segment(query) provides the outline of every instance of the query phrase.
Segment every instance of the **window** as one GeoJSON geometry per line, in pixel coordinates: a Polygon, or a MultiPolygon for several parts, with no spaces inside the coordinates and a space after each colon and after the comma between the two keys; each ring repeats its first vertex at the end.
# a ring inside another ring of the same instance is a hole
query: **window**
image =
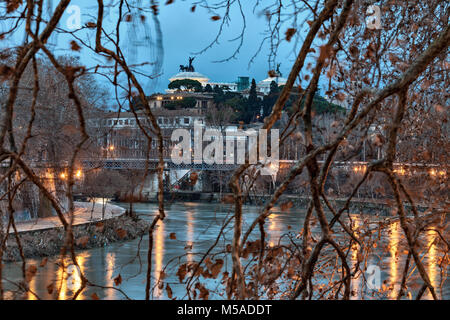
{"type": "Polygon", "coordinates": [[[162,118],[158,118],[158,124],[162,124],[162,118]]]}
{"type": "Polygon", "coordinates": [[[185,117],[184,120],[184,124],[189,124],[190,120],[190,119],[185,117]]]}

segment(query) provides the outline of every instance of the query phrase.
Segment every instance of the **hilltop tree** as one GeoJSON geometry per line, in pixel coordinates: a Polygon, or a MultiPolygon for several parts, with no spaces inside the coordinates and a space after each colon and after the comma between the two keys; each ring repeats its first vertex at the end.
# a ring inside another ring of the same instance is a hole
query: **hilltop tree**
{"type": "Polygon", "coordinates": [[[202,86],[200,82],[196,80],[188,79],[183,79],[181,80],[176,80],[169,83],[168,88],[171,89],[182,91],[186,90],[189,91],[195,91],[199,92],[202,91],[202,86]]]}

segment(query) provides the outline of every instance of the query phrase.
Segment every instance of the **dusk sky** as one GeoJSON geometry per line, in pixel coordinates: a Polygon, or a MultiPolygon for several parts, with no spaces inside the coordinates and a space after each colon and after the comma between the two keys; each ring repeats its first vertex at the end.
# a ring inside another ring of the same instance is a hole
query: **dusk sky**
{"type": "MultiPolygon", "coordinates": [[[[239,44],[239,39],[235,41],[229,41],[238,37],[242,30],[243,22],[241,14],[237,5],[233,6],[230,14],[231,20],[224,28],[219,40],[219,44],[215,44],[203,53],[197,54],[214,40],[221,24],[221,20],[214,21],[210,18],[216,14],[223,16],[223,9],[214,13],[204,8],[197,6],[195,12],[191,12],[192,1],[175,0],[171,5],[165,5],[166,1],[160,2],[158,18],[161,25],[163,48],[161,75],[155,79],[151,81],[143,77],[140,79],[146,92],[150,94],[157,92],[164,92],[169,82],[169,78],[178,73],[180,65],[188,65],[188,56],[195,56],[194,65],[195,69],[215,82],[235,82],[239,76],[248,76],[258,82],[268,77],[269,65],[268,61],[269,47],[266,43],[249,67],[249,63],[263,40],[267,24],[266,16],[261,13],[265,5],[261,5],[253,12],[253,2],[248,1],[243,2],[243,10],[245,14],[246,26],[243,45],[236,57],[228,61],[218,63],[214,61],[226,59],[232,55],[239,44]]],[[[155,27],[152,14],[147,11],[146,16],[147,29],[144,29],[142,23],[137,19],[137,29],[132,29],[133,23],[122,22],[121,41],[121,47],[129,64],[133,63],[154,62],[157,56],[156,52],[155,27]],[[149,41],[145,41],[145,35],[150,35],[149,41]]],[[[51,37],[48,45],[53,44],[53,51],[57,54],[70,54],[79,56],[82,63],[88,67],[108,63],[104,60],[99,60],[92,51],[82,46],[81,52],[68,51],[73,37],[64,33],[60,33],[51,37]]],[[[94,20],[97,14],[97,7],[96,3],[84,0],[73,0],[60,21],[60,27],[69,31],[68,23],[73,15],[70,6],[80,7],[81,19],[81,25],[94,20]]],[[[286,78],[294,61],[293,42],[289,43],[285,41],[278,50],[277,63],[281,63],[280,71],[286,78]]],[[[118,13],[117,6],[108,7],[109,2],[105,0],[105,11],[103,23],[104,29],[110,33],[114,31],[118,13]]],[[[75,32],[77,36],[94,47],[95,41],[95,30],[89,29],[75,32]]],[[[22,43],[24,37],[16,35],[12,38],[7,39],[1,43],[10,47],[12,41],[16,45],[22,43]]],[[[154,67],[147,67],[140,70],[145,74],[150,74],[154,71],[154,67]]],[[[113,86],[99,76],[101,82],[113,92],[113,86]]],[[[280,31],[282,38],[289,25],[284,25],[280,31]]],[[[52,6],[56,7],[58,1],[53,1],[52,6]]]]}
{"type": "MultiPolygon", "coordinates": [[[[258,82],[266,78],[269,69],[268,58],[268,45],[264,45],[261,51],[249,67],[249,62],[261,44],[267,24],[266,18],[261,12],[263,5],[253,12],[253,5],[244,6],[250,2],[245,1],[242,8],[245,14],[246,26],[243,45],[235,59],[220,63],[214,62],[230,57],[239,44],[239,40],[229,41],[238,37],[242,30],[243,22],[239,7],[234,6],[230,15],[232,19],[224,28],[218,44],[200,54],[196,54],[209,45],[215,38],[219,29],[221,21],[214,21],[210,18],[215,14],[203,8],[197,6],[195,12],[191,12],[192,1],[176,1],[169,5],[164,5],[165,1],[160,4],[158,18],[160,22],[163,36],[163,52],[162,75],[153,81],[144,80],[146,91],[150,94],[156,92],[163,92],[168,86],[170,77],[179,72],[179,65],[188,65],[188,56],[195,56],[194,64],[195,70],[209,77],[211,81],[222,82],[235,82],[238,76],[248,76],[258,82]]],[[[127,59],[139,61],[155,61],[155,43],[142,42],[140,46],[136,47],[136,42],[143,40],[145,33],[141,27],[138,37],[134,31],[128,31],[122,34],[122,40],[121,44],[125,50],[129,48],[127,59]],[[128,32],[129,38],[124,37],[128,32]]],[[[281,63],[280,70],[286,78],[295,57],[292,53],[292,43],[286,43],[278,51],[277,63],[281,63]]],[[[96,5],[83,0],[75,0],[70,3],[81,6],[82,25],[91,20],[96,14],[96,5]]],[[[151,14],[146,14],[152,41],[155,41],[155,26],[151,14]]],[[[117,13],[112,10],[113,19],[105,17],[103,25],[115,28],[117,13]]],[[[80,54],[81,60],[85,63],[94,62],[89,59],[90,53],[84,48],[80,54]]],[[[67,48],[67,43],[71,38],[64,40],[62,35],[57,40],[58,45],[67,48]]],[[[68,17],[67,12],[60,22],[64,24],[68,17]]],[[[223,11],[216,12],[222,16],[223,11]]]]}

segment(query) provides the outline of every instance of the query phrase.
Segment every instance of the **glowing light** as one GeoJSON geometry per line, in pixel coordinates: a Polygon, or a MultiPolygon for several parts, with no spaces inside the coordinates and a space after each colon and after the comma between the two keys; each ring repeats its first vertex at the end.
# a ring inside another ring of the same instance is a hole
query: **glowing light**
{"type": "Polygon", "coordinates": [[[65,178],[66,180],[66,174],[65,173],[61,173],[60,176],[60,178],[64,180],[65,178]]]}
{"type": "Polygon", "coordinates": [[[443,170],[440,170],[439,173],[440,176],[445,176],[446,174],[447,173],[443,170]]]}
{"type": "Polygon", "coordinates": [[[77,170],[76,175],[77,178],[80,178],[82,173],[82,171],[81,170],[77,170]]]}
{"type": "Polygon", "coordinates": [[[110,151],[113,151],[115,148],[112,144],[109,148],[110,151]]]}
{"type": "Polygon", "coordinates": [[[430,175],[433,176],[437,175],[436,174],[436,171],[433,169],[430,170],[430,175]]]}
{"type": "Polygon", "coordinates": [[[362,172],[364,173],[366,171],[366,167],[365,165],[361,165],[359,166],[355,166],[353,169],[353,170],[355,173],[362,172]]]}
{"type": "Polygon", "coordinates": [[[399,222],[394,222],[396,223],[391,224],[389,228],[389,249],[390,255],[389,262],[390,270],[389,274],[390,278],[390,285],[396,290],[391,290],[389,293],[389,298],[394,299],[398,290],[398,284],[400,280],[400,276],[398,270],[399,265],[398,261],[399,251],[400,226],[399,222]]]}
{"type": "MultiPolygon", "coordinates": [[[[435,237],[436,237],[434,230],[429,230],[426,234],[426,238],[427,244],[429,248],[426,267],[429,278],[431,283],[435,288],[439,286],[437,286],[438,275],[437,266],[439,265],[438,261],[438,257],[436,247],[435,245],[436,241],[435,237]]],[[[428,290],[428,299],[432,299],[432,297],[428,290]]]]}
{"type": "MultiPolygon", "coordinates": [[[[164,247],[165,236],[164,227],[164,221],[159,221],[157,230],[155,234],[154,251],[155,264],[154,267],[154,275],[155,279],[159,279],[160,273],[163,269],[164,247]]],[[[163,294],[163,290],[162,290],[157,287],[154,292],[154,296],[158,298],[162,298],[163,294]]]]}

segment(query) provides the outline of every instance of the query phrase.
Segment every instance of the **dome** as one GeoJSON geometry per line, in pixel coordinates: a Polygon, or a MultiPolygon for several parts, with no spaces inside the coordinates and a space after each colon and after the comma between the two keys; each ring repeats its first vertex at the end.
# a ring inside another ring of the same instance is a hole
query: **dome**
{"type": "Polygon", "coordinates": [[[190,79],[198,81],[204,86],[208,83],[209,79],[209,78],[205,76],[198,72],[179,72],[179,73],[175,75],[168,80],[171,82],[177,80],[183,80],[190,79]]]}
{"type": "Polygon", "coordinates": [[[274,81],[279,85],[285,85],[287,81],[287,79],[282,77],[269,77],[259,82],[258,85],[265,86],[267,85],[270,86],[271,82],[274,81]]]}
{"type": "Polygon", "coordinates": [[[279,85],[277,86],[284,85],[285,85],[287,81],[287,79],[282,77],[269,77],[261,81],[257,84],[257,88],[258,88],[260,92],[262,92],[266,94],[270,92],[270,85],[272,82],[273,81],[277,83],[279,85]]]}

